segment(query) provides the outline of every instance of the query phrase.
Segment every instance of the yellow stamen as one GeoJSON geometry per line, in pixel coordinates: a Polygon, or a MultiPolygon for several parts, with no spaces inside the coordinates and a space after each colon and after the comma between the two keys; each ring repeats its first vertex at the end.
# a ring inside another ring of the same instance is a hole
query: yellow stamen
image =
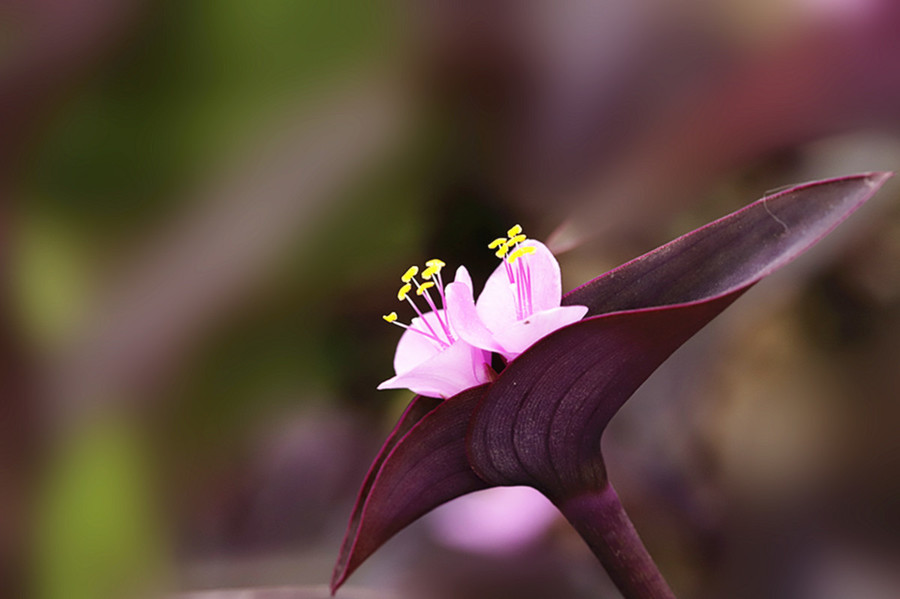
{"type": "Polygon", "coordinates": [[[504,244],[500,246],[498,250],[494,254],[499,258],[503,258],[505,257],[509,250],[509,245],[505,243],[504,244]]]}
{"type": "Polygon", "coordinates": [[[508,245],[516,245],[516,244],[524,242],[527,238],[524,234],[520,234],[513,237],[508,241],[508,245]]]}
{"type": "Polygon", "coordinates": [[[392,323],[398,319],[398,316],[396,312],[392,312],[386,315],[383,315],[383,319],[388,323],[392,323]]]}
{"type": "Polygon", "coordinates": [[[528,246],[516,249],[507,259],[510,264],[514,264],[516,260],[522,257],[535,251],[534,247],[528,246]]]}
{"type": "Polygon", "coordinates": [[[418,266],[411,266],[401,277],[402,282],[409,283],[412,278],[419,272],[418,266]]]}
{"type": "Polygon", "coordinates": [[[489,249],[494,249],[498,247],[507,242],[507,238],[496,238],[495,240],[491,242],[488,246],[489,249]]]}
{"type": "Polygon", "coordinates": [[[434,282],[429,281],[424,283],[418,287],[416,291],[417,295],[421,296],[425,293],[428,288],[436,286],[434,282]]]}
{"type": "Polygon", "coordinates": [[[410,283],[406,283],[398,290],[397,297],[399,301],[405,300],[408,294],[412,290],[412,286],[410,283]]]}
{"type": "Polygon", "coordinates": [[[516,236],[522,233],[522,228],[518,223],[511,228],[507,232],[509,237],[511,238],[516,236]]]}
{"type": "Polygon", "coordinates": [[[431,279],[435,275],[440,273],[441,269],[445,266],[444,262],[438,259],[431,259],[426,262],[427,268],[421,272],[424,279],[431,279]]]}

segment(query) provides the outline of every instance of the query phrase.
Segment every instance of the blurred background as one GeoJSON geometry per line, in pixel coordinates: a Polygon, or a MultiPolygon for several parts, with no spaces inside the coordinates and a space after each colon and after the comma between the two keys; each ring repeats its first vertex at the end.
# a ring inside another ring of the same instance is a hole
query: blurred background
{"type": "MultiPolygon", "coordinates": [[[[87,599],[282,586],[318,589],[328,581],[359,483],[410,394],[374,390],[389,375],[398,331],[385,325],[402,271],[433,256],[470,267],[477,283],[495,267],[485,244],[516,222],[560,253],[566,289],[788,183],[900,166],[900,5],[892,0],[568,0],[396,1],[350,0],[4,0],[0,10],[0,596],[87,599]]],[[[661,570],[680,598],[892,599],[900,593],[900,186],[892,183],[812,253],[750,292],[662,367],[614,420],[604,442],[610,477],[661,570]]],[[[585,545],[538,495],[516,489],[475,495],[450,503],[399,534],[354,575],[338,597],[575,599],[618,596],[585,545]]]]}

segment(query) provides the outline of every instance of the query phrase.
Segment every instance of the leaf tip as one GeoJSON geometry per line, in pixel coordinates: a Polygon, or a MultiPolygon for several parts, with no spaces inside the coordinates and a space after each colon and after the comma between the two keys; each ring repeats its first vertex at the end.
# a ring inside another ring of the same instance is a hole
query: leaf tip
{"type": "Polygon", "coordinates": [[[345,573],[343,569],[336,566],[334,571],[332,577],[329,587],[330,596],[334,597],[337,591],[343,583],[346,577],[345,573]]]}
{"type": "Polygon", "coordinates": [[[886,181],[894,176],[894,173],[890,171],[879,171],[875,172],[871,172],[864,175],[869,185],[876,189],[882,186],[886,181]]]}

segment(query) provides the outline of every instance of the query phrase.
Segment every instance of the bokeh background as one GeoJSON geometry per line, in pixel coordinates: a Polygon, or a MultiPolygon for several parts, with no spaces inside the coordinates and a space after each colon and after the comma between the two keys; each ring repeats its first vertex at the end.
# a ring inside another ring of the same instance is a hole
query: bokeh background
{"type": "MultiPolygon", "coordinates": [[[[411,394],[374,390],[390,374],[398,332],[379,317],[393,308],[398,274],[432,256],[469,267],[478,282],[495,266],[485,244],[516,222],[559,252],[567,288],[791,182],[900,166],[900,4],[891,0],[567,0],[401,1],[349,0],[5,0],[0,12],[0,596],[63,599],[150,596],[290,585],[269,597],[323,596],[358,485],[370,460],[411,394]]],[[[615,419],[605,440],[609,473],[639,531],[680,598],[892,599],[900,594],[900,189],[893,183],[811,254],[750,292],[660,369],[615,419]]],[[[362,567],[337,596],[429,599],[618,597],[602,570],[574,532],[534,493],[514,490],[459,499],[405,530],[362,567]]]]}

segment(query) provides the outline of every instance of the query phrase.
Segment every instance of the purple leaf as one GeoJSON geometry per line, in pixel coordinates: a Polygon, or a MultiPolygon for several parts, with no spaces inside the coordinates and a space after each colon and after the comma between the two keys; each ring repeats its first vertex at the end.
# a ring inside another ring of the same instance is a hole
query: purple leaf
{"type": "Polygon", "coordinates": [[[600,489],[607,479],[600,451],[600,435],[611,418],[631,395],[668,356],[753,284],[805,251],[865,202],[890,175],[866,174],[798,186],[763,199],[677,239],[603,275],[566,295],[563,304],[588,305],[590,317],[550,334],[507,366],[475,413],[468,442],[472,466],[483,479],[494,485],[532,485],[556,502],[583,491],[600,489]]]}
{"type": "Polygon", "coordinates": [[[332,592],[373,552],[400,530],[432,509],[456,497],[489,486],[474,474],[465,455],[465,437],[472,411],[484,395],[485,385],[465,391],[447,400],[417,396],[403,415],[371,466],[358,496],[332,577],[332,592]]]}
{"type": "Polygon", "coordinates": [[[714,302],[640,312],[626,312],[591,318],[562,329],[539,342],[507,367],[491,388],[474,416],[468,444],[472,466],[483,479],[495,485],[531,485],[554,500],[585,490],[600,488],[607,480],[599,446],[600,436],[608,421],[624,402],[671,353],[732,301],[736,293],[714,302]]]}
{"type": "Polygon", "coordinates": [[[673,596],[638,538],[608,482],[600,450],[600,438],[608,422],[628,398],[670,354],[754,284],[812,246],[876,192],[890,174],[872,173],[801,185],[769,196],[619,267],[565,295],[561,304],[588,306],[588,318],[552,332],[509,363],[493,384],[476,387],[444,401],[416,398],[388,440],[363,484],[332,580],[333,591],[371,553],[399,530],[431,509],[464,493],[498,485],[529,485],[548,495],[585,539],[626,597],[657,598],[673,596]]]}
{"type": "Polygon", "coordinates": [[[403,436],[425,416],[441,404],[441,400],[417,395],[412,400],[382,446],[373,462],[370,466],[357,497],[343,542],[335,569],[335,575],[346,568],[346,563],[350,556],[350,550],[357,536],[363,509],[379,472],[387,457],[403,436]]]}
{"type": "Polygon", "coordinates": [[[589,307],[588,316],[611,312],[707,300],[740,288],[746,288],[783,266],[816,243],[872,196],[892,174],[888,173],[868,173],[798,185],[766,197],[722,218],[708,224],[608,272],[565,295],[563,305],[581,304],[589,307]]]}

